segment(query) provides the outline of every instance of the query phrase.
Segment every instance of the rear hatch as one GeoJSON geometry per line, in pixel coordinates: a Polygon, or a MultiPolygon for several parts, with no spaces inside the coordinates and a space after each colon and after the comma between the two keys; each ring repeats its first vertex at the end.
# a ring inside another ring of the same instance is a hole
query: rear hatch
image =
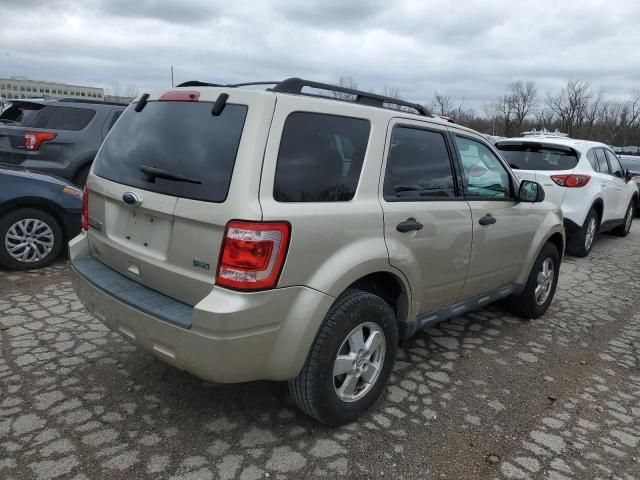
{"type": "Polygon", "coordinates": [[[546,143],[515,140],[506,140],[496,143],[496,146],[512,168],[517,177],[521,180],[531,180],[541,184],[545,192],[545,199],[560,207],[566,193],[566,188],[558,184],[552,177],[571,174],[577,165],[579,154],[572,148],[560,145],[546,143]]]}
{"type": "Polygon", "coordinates": [[[210,292],[214,283],[219,252],[226,224],[232,219],[260,220],[262,216],[257,195],[262,157],[276,96],[262,92],[231,91],[222,111],[216,114],[214,106],[222,91],[216,88],[204,88],[198,91],[179,90],[151,95],[146,102],[135,103],[128,107],[107,137],[97,156],[89,182],[89,240],[93,256],[116,271],[152,289],[193,306],[210,292]]]}

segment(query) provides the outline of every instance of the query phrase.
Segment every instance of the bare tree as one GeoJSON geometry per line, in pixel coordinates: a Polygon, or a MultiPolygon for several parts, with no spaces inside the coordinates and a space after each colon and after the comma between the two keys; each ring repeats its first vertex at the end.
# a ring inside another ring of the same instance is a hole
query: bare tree
{"type": "MultiPolygon", "coordinates": [[[[338,81],[338,86],[354,90],[358,90],[358,84],[355,79],[349,76],[341,76],[338,81]]],[[[354,100],[354,95],[352,94],[336,91],[332,91],[332,94],[335,98],[343,100],[347,100],[351,101],[354,100]]]]}
{"type": "Polygon", "coordinates": [[[383,88],[382,95],[388,97],[400,100],[404,99],[403,98],[398,87],[390,87],[386,85],[383,88]]]}
{"type": "Polygon", "coordinates": [[[562,129],[571,136],[577,128],[581,126],[584,120],[588,104],[592,97],[592,94],[589,83],[577,80],[570,80],[557,96],[547,94],[547,106],[560,118],[562,129]]]}
{"type": "Polygon", "coordinates": [[[513,129],[513,118],[514,114],[513,99],[512,95],[506,94],[499,98],[498,103],[500,108],[500,112],[504,127],[504,132],[506,136],[511,136],[514,134],[513,129]]]}
{"type": "Polygon", "coordinates": [[[499,102],[488,102],[482,105],[482,110],[486,119],[490,120],[491,131],[491,135],[498,135],[498,124],[501,118],[501,110],[499,102]]]}
{"type": "Polygon", "coordinates": [[[452,100],[450,96],[444,94],[440,94],[438,91],[434,91],[434,96],[431,104],[432,106],[431,110],[436,114],[446,116],[450,115],[452,108],[452,100]]]}
{"type": "Polygon", "coordinates": [[[528,117],[536,103],[537,93],[535,82],[529,81],[525,83],[520,80],[508,84],[508,95],[510,98],[510,106],[512,111],[513,121],[515,127],[518,133],[522,132],[525,119],[528,117]]]}

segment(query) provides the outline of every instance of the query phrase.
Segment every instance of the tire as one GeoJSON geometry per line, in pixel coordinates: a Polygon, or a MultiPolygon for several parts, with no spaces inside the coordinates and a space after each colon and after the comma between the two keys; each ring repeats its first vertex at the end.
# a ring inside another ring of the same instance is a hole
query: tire
{"type": "Polygon", "coordinates": [[[508,310],[513,314],[528,320],[538,318],[546,312],[553,299],[556,289],[559,275],[560,259],[560,255],[556,246],[549,242],[547,242],[542,249],[532,268],[524,288],[522,292],[509,298],[507,304],[508,310]],[[547,279],[542,284],[542,288],[546,295],[537,297],[536,290],[539,286],[539,275],[542,271],[545,262],[552,262],[546,266],[551,267],[552,277],[547,279]]]}
{"type": "Polygon", "coordinates": [[[77,171],[74,177],[73,182],[78,187],[82,188],[85,186],[91,167],[91,163],[82,167],[77,171]]]}
{"type": "Polygon", "coordinates": [[[15,270],[26,270],[39,268],[51,264],[59,255],[63,246],[64,240],[62,229],[56,219],[49,214],[41,210],[30,208],[21,208],[9,212],[0,219],[0,263],[6,267],[15,270]],[[24,248],[11,248],[22,243],[18,237],[22,237],[29,242],[24,248]],[[25,253],[26,259],[21,261],[20,254],[25,253]]]}
{"type": "Polygon", "coordinates": [[[624,223],[613,229],[612,232],[615,235],[621,237],[626,237],[630,230],[634,216],[635,216],[634,208],[634,204],[633,199],[629,204],[624,217],[624,223]]]}
{"type": "Polygon", "coordinates": [[[395,316],[390,306],[381,298],[371,293],[360,290],[350,289],[343,293],[336,301],[327,314],[319,330],[308,354],[305,364],[297,377],[289,382],[289,390],[293,399],[300,409],[310,416],[323,423],[332,426],[338,426],[354,421],[378,400],[384,390],[394,364],[398,343],[398,334],[395,316]],[[381,341],[369,363],[366,352],[355,355],[349,335],[361,328],[365,347],[376,335],[381,341]],[[334,376],[334,368],[349,367],[349,372],[334,376]],[[349,376],[358,377],[358,369],[362,369],[362,377],[354,383],[348,382],[349,376]],[[348,399],[349,385],[357,385],[353,395],[348,399]],[[339,353],[343,360],[342,364],[337,362],[339,353]],[[373,368],[377,363],[378,369],[373,368]]]}
{"type": "Polygon", "coordinates": [[[566,249],[568,254],[578,257],[586,257],[591,252],[595,238],[598,232],[600,220],[598,214],[595,209],[591,208],[588,213],[582,228],[570,236],[568,240],[566,249]],[[592,227],[591,221],[594,222],[592,227]]]}

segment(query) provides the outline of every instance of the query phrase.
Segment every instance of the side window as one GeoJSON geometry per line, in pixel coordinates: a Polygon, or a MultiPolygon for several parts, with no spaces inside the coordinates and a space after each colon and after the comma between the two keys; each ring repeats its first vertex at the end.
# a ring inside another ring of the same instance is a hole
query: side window
{"type": "Polygon", "coordinates": [[[109,130],[112,128],[120,116],[122,115],[123,111],[124,110],[119,110],[121,111],[116,111],[113,115],[113,116],[109,124],[108,129],[109,130]]]}
{"type": "Polygon", "coordinates": [[[389,200],[412,201],[432,198],[444,198],[455,197],[456,193],[452,166],[444,135],[439,132],[399,126],[394,128],[387,162],[384,185],[384,199],[389,200]]]}
{"type": "Polygon", "coordinates": [[[455,139],[462,163],[465,191],[466,195],[472,198],[495,199],[502,199],[511,198],[511,181],[507,170],[493,152],[485,145],[477,141],[456,135],[455,139]]]}
{"type": "Polygon", "coordinates": [[[616,155],[609,150],[604,150],[610,165],[611,170],[611,174],[619,178],[624,178],[624,170],[621,165],[616,155]]]}
{"type": "Polygon", "coordinates": [[[609,168],[607,160],[603,149],[599,148],[596,148],[595,151],[598,165],[598,169],[597,169],[600,173],[609,174],[609,168]]]}
{"type": "Polygon", "coordinates": [[[599,172],[599,168],[595,152],[595,149],[590,149],[587,153],[587,159],[589,163],[594,171],[599,172]]]}
{"type": "Polygon", "coordinates": [[[368,120],[324,114],[301,112],[294,112],[286,119],[282,134],[277,161],[273,194],[275,200],[282,202],[325,202],[348,201],[353,198],[358,184],[369,137],[370,125],[368,120]]]}

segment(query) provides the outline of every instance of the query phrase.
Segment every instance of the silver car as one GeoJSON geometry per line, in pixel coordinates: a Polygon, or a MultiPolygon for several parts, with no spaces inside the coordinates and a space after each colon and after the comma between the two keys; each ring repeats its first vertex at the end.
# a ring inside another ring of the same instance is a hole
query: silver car
{"type": "Polygon", "coordinates": [[[83,233],[69,244],[76,292],[86,308],[110,328],[167,363],[214,382],[240,382],[261,379],[288,380],[292,397],[302,410],[322,422],[336,426],[354,420],[380,397],[392,369],[399,340],[425,327],[504,298],[512,312],[528,319],[544,315],[554,295],[565,242],[561,210],[544,201],[543,187],[532,181],[519,182],[494,147],[477,133],[434,116],[418,105],[355,90],[290,78],[265,91],[191,81],[171,90],[147,92],[129,106],[103,143],[88,179],[83,208],[83,233]],[[330,99],[317,92],[339,90],[353,101],[330,99]]]}

